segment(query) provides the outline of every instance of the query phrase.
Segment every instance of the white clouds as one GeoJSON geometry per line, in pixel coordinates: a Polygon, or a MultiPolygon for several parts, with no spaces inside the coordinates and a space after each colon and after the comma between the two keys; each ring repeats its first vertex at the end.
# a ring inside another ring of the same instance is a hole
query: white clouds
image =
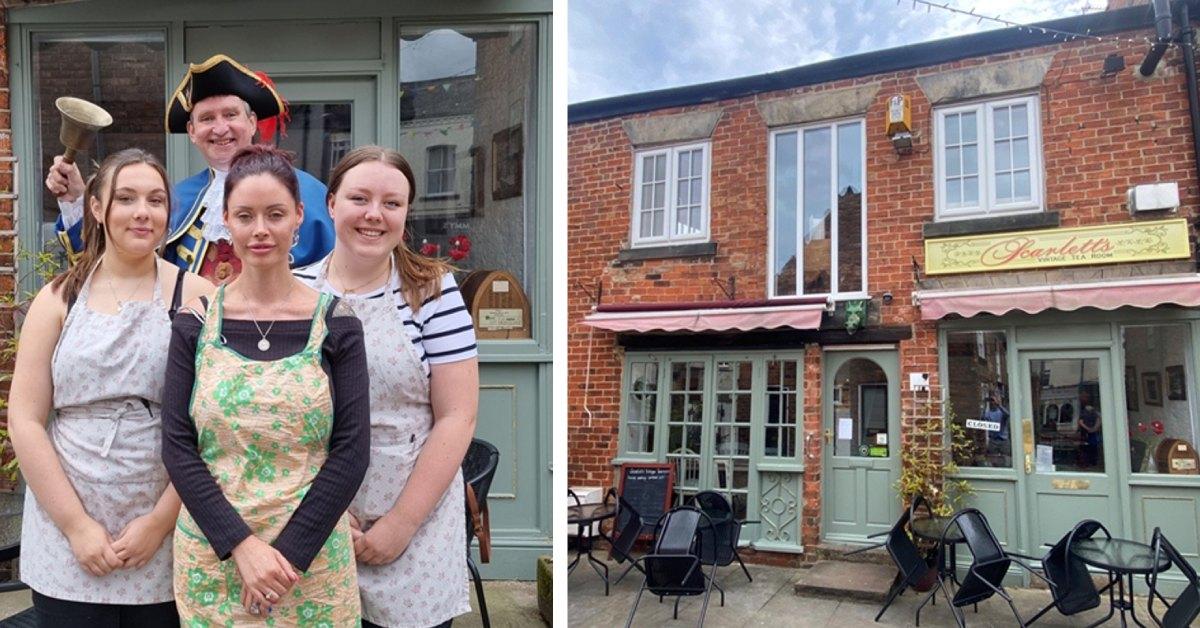
{"type": "MultiPolygon", "coordinates": [[[[568,99],[572,102],[771,72],[843,56],[997,28],[997,24],[940,10],[912,9],[911,0],[844,0],[837,1],[789,0],[573,0],[569,3],[568,99]]],[[[1023,23],[1064,17],[1102,9],[1104,0],[947,0],[954,6],[1023,23]]]]}

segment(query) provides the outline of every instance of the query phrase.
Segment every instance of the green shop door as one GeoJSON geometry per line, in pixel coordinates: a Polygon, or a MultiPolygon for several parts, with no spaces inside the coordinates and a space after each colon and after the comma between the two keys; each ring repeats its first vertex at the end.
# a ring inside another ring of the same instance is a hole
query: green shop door
{"type": "Polygon", "coordinates": [[[1125,490],[1114,480],[1118,475],[1117,452],[1119,417],[1113,398],[1109,351],[1082,351],[1023,352],[1019,354],[1019,370],[1024,402],[1021,430],[1021,472],[1025,474],[1027,498],[1026,517],[1030,534],[1028,547],[1036,548],[1056,541],[1078,521],[1089,518],[1103,522],[1116,537],[1123,534],[1120,494],[1125,490]]]}
{"type": "Polygon", "coordinates": [[[894,487],[900,468],[899,436],[900,430],[899,368],[897,351],[888,349],[865,351],[826,350],[824,356],[822,404],[823,426],[823,506],[822,536],[828,540],[860,542],[871,534],[888,530],[898,515],[900,506],[894,487]]]}

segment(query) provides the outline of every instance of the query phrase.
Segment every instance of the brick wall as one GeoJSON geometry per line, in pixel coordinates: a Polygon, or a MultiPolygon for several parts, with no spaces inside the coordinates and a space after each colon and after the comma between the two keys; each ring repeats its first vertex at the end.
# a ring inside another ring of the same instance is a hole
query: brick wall
{"type": "MultiPolygon", "coordinates": [[[[934,215],[933,149],[931,145],[932,107],[915,80],[917,76],[1051,53],[1054,59],[1039,91],[1047,210],[1061,212],[1063,227],[1129,221],[1124,195],[1130,185],[1161,180],[1179,182],[1183,216],[1195,216],[1198,198],[1181,53],[1171,48],[1153,79],[1141,80],[1131,74],[1147,50],[1143,45],[1082,41],[803,88],[630,116],[655,116],[691,111],[725,110],[712,135],[711,207],[712,237],[718,246],[716,257],[615,263],[618,251],[629,244],[633,150],[618,118],[576,124],[569,126],[568,207],[568,483],[592,485],[612,483],[611,458],[617,454],[621,354],[612,332],[592,331],[580,322],[591,306],[588,294],[601,281],[605,303],[725,299],[714,280],[737,276],[738,298],[764,298],[767,293],[768,131],[755,105],[757,100],[877,83],[882,85],[865,116],[867,145],[868,284],[883,325],[912,326],[913,339],[900,343],[901,382],[912,372],[930,372],[937,386],[937,325],[920,320],[911,296],[914,286],[913,259],[923,263],[922,228],[934,215]],[[915,143],[913,154],[898,157],[884,132],[886,100],[897,93],[911,96],[915,143]],[[1116,77],[1100,77],[1104,57],[1114,52],[1123,56],[1128,69],[1116,77]],[[894,295],[891,305],[882,305],[878,297],[886,290],[894,295]]],[[[804,491],[804,543],[816,542],[820,517],[820,346],[806,348],[805,431],[811,438],[804,491]]],[[[918,445],[940,451],[941,442],[910,442],[911,412],[905,412],[901,446],[918,445]]],[[[904,391],[901,405],[915,409],[919,401],[904,391]]],[[[1139,39],[1152,34],[1147,30],[1127,33],[1139,39]]]]}

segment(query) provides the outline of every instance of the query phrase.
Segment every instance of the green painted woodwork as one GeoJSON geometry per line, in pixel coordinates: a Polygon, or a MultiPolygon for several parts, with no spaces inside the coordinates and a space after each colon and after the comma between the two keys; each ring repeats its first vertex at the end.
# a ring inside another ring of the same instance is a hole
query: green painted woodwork
{"type": "MultiPolygon", "coordinates": [[[[185,64],[222,51],[272,75],[291,102],[352,102],[355,144],[377,142],[394,146],[399,142],[398,33],[402,25],[461,25],[524,22],[537,26],[536,76],[530,106],[534,108],[525,173],[529,291],[533,338],[525,341],[479,341],[482,389],[477,434],[499,446],[502,457],[490,500],[493,547],[492,563],[480,566],[485,577],[533,579],[537,556],[551,551],[552,358],[552,240],[543,234],[553,233],[552,190],[552,41],[550,0],[447,0],[435,3],[413,0],[329,3],[323,0],[262,0],[254,2],[222,3],[176,0],[94,0],[82,2],[10,9],[7,24],[14,151],[20,161],[18,190],[39,190],[44,176],[33,150],[34,114],[32,104],[29,42],[35,32],[154,31],[166,36],[165,100],[175,88],[185,64]]],[[[184,135],[168,136],[166,164],[173,179],[182,179],[204,165],[184,135]]],[[[17,220],[20,246],[28,250],[38,244],[39,217],[33,202],[23,199],[17,220]]],[[[23,277],[21,289],[36,290],[36,278],[23,277]]]]}
{"type": "MultiPolygon", "coordinates": [[[[1121,326],[1181,323],[1191,326],[1191,364],[1200,364],[1200,311],[1177,308],[1139,309],[1125,308],[1113,311],[1046,312],[1036,315],[1017,313],[1000,317],[982,316],[964,320],[946,321],[939,324],[940,381],[947,382],[946,331],[1006,331],[1008,339],[1008,350],[1013,466],[1009,468],[963,468],[958,476],[970,480],[977,492],[970,503],[985,512],[1003,543],[1012,550],[1041,556],[1043,543],[1057,540],[1082,518],[1091,517],[1101,520],[1115,536],[1149,542],[1155,527],[1161,527],[1194,566],[1200,566],[1200,476],[1133,474],[1130,467],[1125,391],[1121,383],[1125,359],[1121,326]],[[1028,363],[1030,359],[1052,359],[1066,357],[1091,357],[1101,360],[1103,445],[1105,474],[1053,474],[1059,477],[1092,480],[1088,490],[1055,490],[1047,479],[1024,471],[1022,418],[1030,415],[1028,363]]],[[[1170,571],[1161,577],[1168,590],[1178,590],[1180,579],[1170,571]]],[[[1139,579],[1135,584],[1143,592],[1144,582],[1139,579]]]]}
{"type": "Polygon", "coordinates": [[[896,350],[837,350],[824,352],[822,372],[822,479],[822,538],[843,542],[864,542],[868,535],[888,530],[898,516],[900,507],[894,486],[900,471],[900,381],[899,359],[896,350]],[[878,365],[887,378],[888,457],[872,457],[834,454],[834,438],[837,432],[833,405],[835,376],[843,366],[858,358],[878,365]]]}

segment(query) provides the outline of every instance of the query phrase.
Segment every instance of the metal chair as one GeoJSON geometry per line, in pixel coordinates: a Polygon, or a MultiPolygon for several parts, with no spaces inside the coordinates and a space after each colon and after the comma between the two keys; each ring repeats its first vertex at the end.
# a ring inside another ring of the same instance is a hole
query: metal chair
{"type": "MultiPolygon", "coordinates": [[[[704,595],[697,626],[702,626],[714,581],[715,566],[712,573],[704,574],[701,559],[703,541],[698,529],[703,525],[712,525],[707,516],[699,509],[693,506],[679,506],[663,514],[656,524],[656,540],[652,552],[638,559],[643,564],[645,576],[626,624],[626,628],[630,627],[643,594],[646,590],[660,597],[676,597],[673,618],[678,619],[678,608],[680,597],[704,595]]],[[[721,605],[724,606],[724,594],[718,586],[721,596],[721,605]]]]}
{"type": "Polygon", "coordinates": [[[694,496],[692,501],[706,515],[712,523],[711,527],[702,527],[700,531],[704,541],[702,545],[705,551],[701,556],[702,563],[716,567],[728,566],[736,559],[750,582],[754,581],[738,552],[741,528],[747,523],[759,523],[755,521],[743,521],[735,519],[732,506],[723,494],[713,491],[701,491],[694,496]]]}
{"type": "MultiPolygon", "coordinates": [[[[1051,547],[1040,560],[1045,581],[1049,584],[1053,601],[1027,621],[1030,625],[1051,609],[1057,609],[1063,616],[1071,616],[1098,607],[1101,603],[1101,593],[1113,586],[1113,582],[1098,591],[1085,563],[1071,554],[1070,548],[1074,542],[1090,539],[1098,532],[1103,532],[1106,537],[1111,538],[1111,534],[1100,522],[1088,519],[1076,524],[1072,530],[1051,547]]],[[[1009,551],[1010,556],[1031,560],[1039,559],[1009,551]]]]}
{"type": "Polygon", "coordinates": [[[636,509],[611,487],[604,497],[604,503],[608,504],[614,498],[617,502],[617,509],[610,539],[610,548],[609,557],[619,564],[629,561],[629,565],[618,577],[614,583],[618,583],[632,570],[636,568],[644,573],[643,568],[632,555],[633,548],[640,535],[644,524],[641,516],[636,509]]]}
{"type": "Polygon", "coordinates": [[[488,493],[499,462],[499,451],[494,445],[475,437],[469,446],[462,463],[462,471],[465,485],[466,505],[466,539],[467,561],[475,587],[484,628],[490,628],[490,621],[487,609],[481,577],[470,550],[472,542],[478,537],[480,542],[481,561],[487,563],[490,559],[490,523],[487,502],[488,493]]]}
{"type": "Polygon", "coordinates": [[[1011,564],[1017,564],[1039,578],[1045,579],[1021,559],[1004,551],[983,514],[977,509],[969,508],[956,513],[947,524],[938,551],[945,551],[947,532],[957,524],[973,557],[972,562],[965,577],[952,598],[940,578],[928,595],[917,608],[917,626],[922,608],[940,589],[947,600],[957,625],[961,628],[965,628],[965,618],[960,608],[977,604],[997,594],[1008,603],[1019,625],[1023,628],[1028,625],[1020,616],[1010,595],[1005,590],[1002,582],[1011,564]]]}
{"type": "Polygon", "coordinates": [[[1158,570],[1148,576],[1150,590],[1148,604],[1148,612],[1157,625],[1164,628],[1182,628],[1193,625],[1200,616],[1200,580],[1196,572],[1156,526],[1152,539],[1152,546],[1154,550],[1154,561],[1156,566],[1164,554],[1176,568],[1177,567],[1189,582],[1173,603],[1168,603],[1157,588],[1158,570]],[[1154,601],[1156,597],[1168,607],[1161,620],[1154,611],[1154,601]]]}
{"type": "Polygon", "coordinates": [[[874,620],[878,622],[887,609],[904,590],[936,579],[936,572],[922,557],[920,551],[910,537],[906,529],[911,517],[911,509],[903,511],[898,519],[887,533],[887,538],[881,544],[865,547],[850,553],[855,553],[881,546],[885,547],[897,568],[898,572],[880,610],[874,620]]]}

